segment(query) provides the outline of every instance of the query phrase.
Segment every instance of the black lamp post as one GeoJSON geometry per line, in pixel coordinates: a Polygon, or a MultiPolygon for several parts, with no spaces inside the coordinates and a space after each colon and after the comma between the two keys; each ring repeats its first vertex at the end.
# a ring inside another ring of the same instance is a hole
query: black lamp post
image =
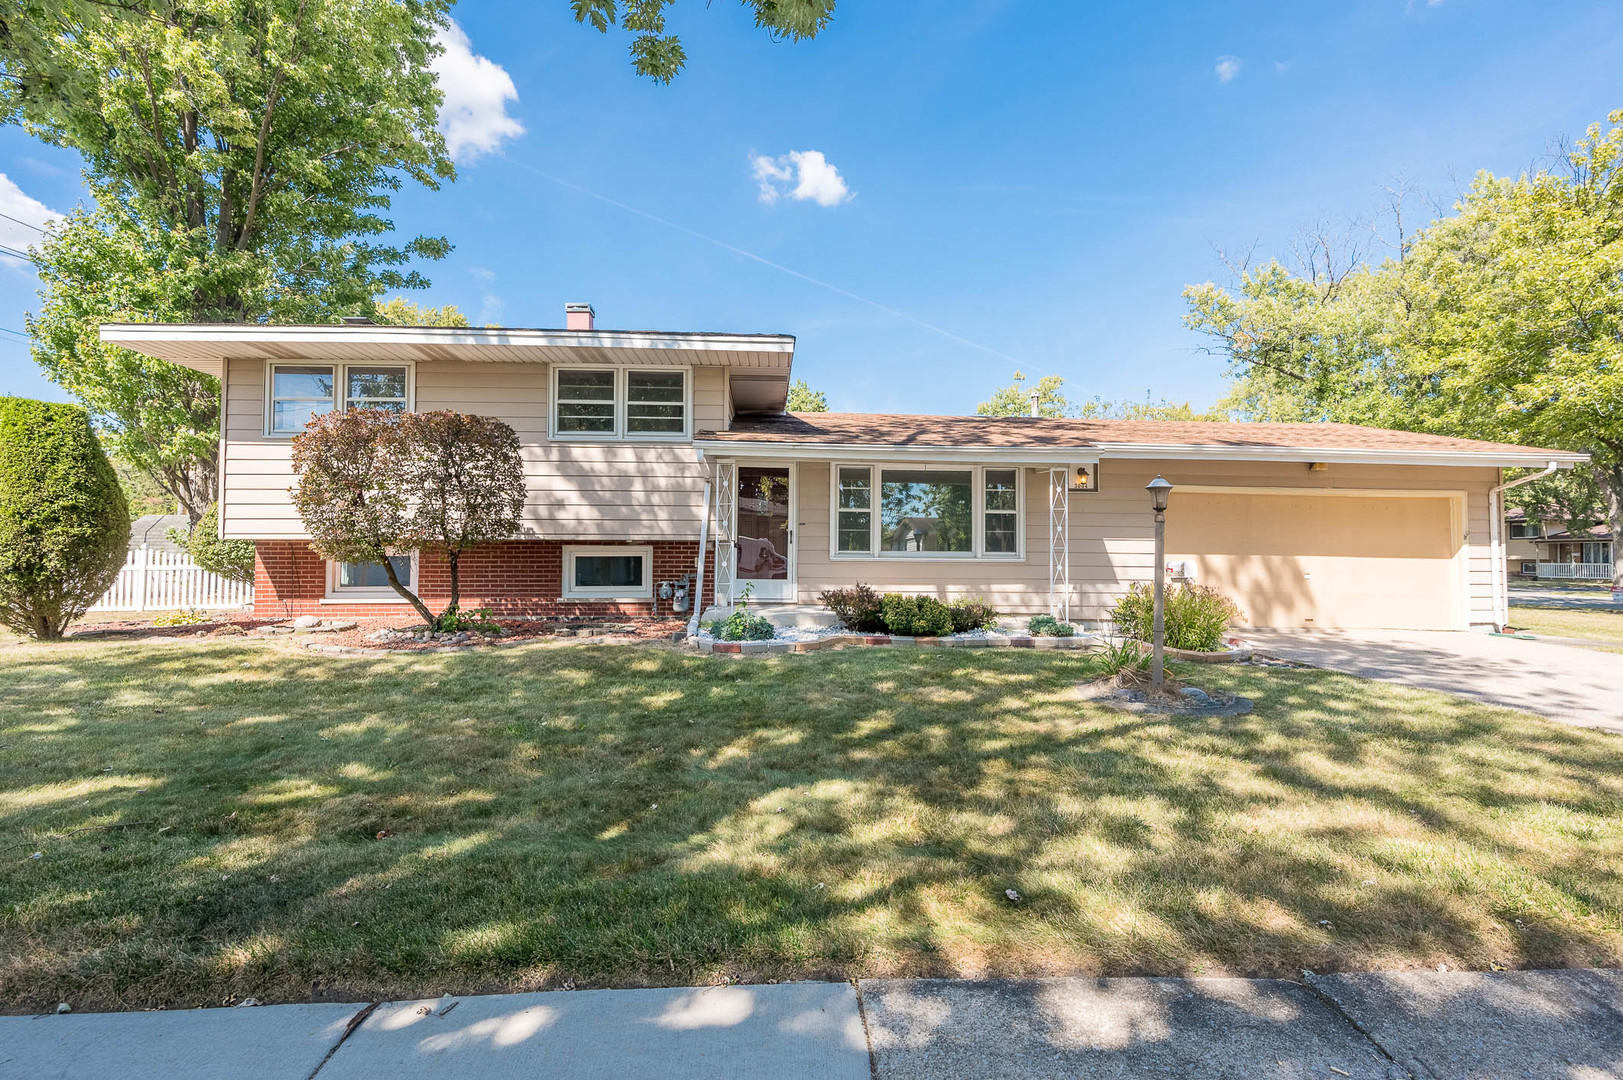
{"type": "Polygon", "coordinates": [[[1150,493],[1155,516],[1154,543],[1153,629],[1151,679],[1152,686],[1159,688],[1164,685],[1164,597],[1165,556],[1164,525],[1169,493],[1174,486],[1158,474],[1145,488],[1150,493]]]}

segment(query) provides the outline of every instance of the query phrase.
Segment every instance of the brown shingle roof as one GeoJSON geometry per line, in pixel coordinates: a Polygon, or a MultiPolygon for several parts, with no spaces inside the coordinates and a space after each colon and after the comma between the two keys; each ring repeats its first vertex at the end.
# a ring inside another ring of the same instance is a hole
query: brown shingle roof
{"type": "Polygon", "coordinates": [[[1574,457],[1570,452],[1336,423],[1258,423],[1058,419],[1048,418],[829,413],[792,413],[779,416],[738,417],[729,431],[699,431],[697,438],[722,442],[815,444],[853,446],[1036,448],[1096,449],[1107,446],[1229,447],[1249,450],[1284,449],[1356,451],[1407,451],[1525,456],[1549,454],[1562,460],[1574,457]]]}

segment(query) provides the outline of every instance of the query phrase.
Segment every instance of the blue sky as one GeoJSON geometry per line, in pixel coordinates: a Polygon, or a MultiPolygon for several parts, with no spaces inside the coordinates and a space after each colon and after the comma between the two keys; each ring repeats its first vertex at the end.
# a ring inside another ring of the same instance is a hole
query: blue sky
{"type": "MultiPolygon", "coordinates": [[[[842,0],[832,25],[813,43],[773,43],[737,4],[677,0],[670,21],[689,53],[689,69],[668,87],[637,78],[628,66],[624,34],[599,35],[571,22],[566,0],[522,4],[466,0],[453,13],[471,45],[443,78],[466,110],[456,129],[460,180],[439,192],[405,191],[393,213],[399,230],[448,234],[457,250],[427,270],[435,285],[417,300],[460,305],[475,320],[522,326],[561,326],[565,301],[590,300],[605,328],[790,332],[799,338],[795,369],[844,411],[967,412],[1017,370],[1063,376],[1072,397],[1167,397],[1207,405],[1224,392],[1223,367],[1180,322],[1184,285],[1225,275],[1212,246],[1280,251],[1305,222],[1374,214],[1383,183],[1400,170],[1445,200],[1479,168],[1515,173],[1623,103],[1623,26],[1615,3],[1598,0],[1354,0],[1337,3],[1038,3],[1033,0],[842,0]]],[[[81,197],[77,157],[0,129],[0,210],[22,217],[35,204],[62,211],[81,197]]],[[[0,393],[59,398],[14,334],[0,332],[0,393]]],[[[16,331],[37,297],[26,263],[0,263],[0,328],[16,331]]]]}

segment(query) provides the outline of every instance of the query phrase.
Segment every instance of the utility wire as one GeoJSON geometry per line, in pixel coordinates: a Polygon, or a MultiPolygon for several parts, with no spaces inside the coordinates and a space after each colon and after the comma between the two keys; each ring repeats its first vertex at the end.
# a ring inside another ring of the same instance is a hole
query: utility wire
{"type": "Polygon", "coordinates": [[[43,234],[44,230],[42,226],[38,225],[19,219],[7,214],[0,212],[0,217],[43,234]]]}
{"type": "Polygon", "coordinates": [[[0,254],[17,258],[39,265],[38,260],[32,255],[25,251],[20,250],[4,245],[0,245],[0,254]]]}
{"type": "Polygon", "coordinates": [[[507,157],[508,162],[565,188],[698,239],[740,256],[913,324],[956,342],[1001,358],[1020,366],[1022,361],[994,348],[966,338],[900,310],[875,301],[834,284],[819,279],[683,225],[570,182],[521,161],[507,157]]]}

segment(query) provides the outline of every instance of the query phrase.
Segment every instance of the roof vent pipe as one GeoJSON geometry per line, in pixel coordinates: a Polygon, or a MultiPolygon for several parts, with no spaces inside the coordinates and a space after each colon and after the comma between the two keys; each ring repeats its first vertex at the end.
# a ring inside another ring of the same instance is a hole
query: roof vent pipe
{"type": "Polygon", "coordinates": [[[565,304],[566,318],[566,329],[572,331],[590,331],[594,329],[595,317],[595,312],[591,304],[582,302],[574,302],[565,304]]]}
{"type": "Polygon", "coordinates": [[[1036,418],[1040,416],[1039,404],[1040,398],[1040,391],[1034,388],[1029,395],[1029,416],[1036,418]]]}

